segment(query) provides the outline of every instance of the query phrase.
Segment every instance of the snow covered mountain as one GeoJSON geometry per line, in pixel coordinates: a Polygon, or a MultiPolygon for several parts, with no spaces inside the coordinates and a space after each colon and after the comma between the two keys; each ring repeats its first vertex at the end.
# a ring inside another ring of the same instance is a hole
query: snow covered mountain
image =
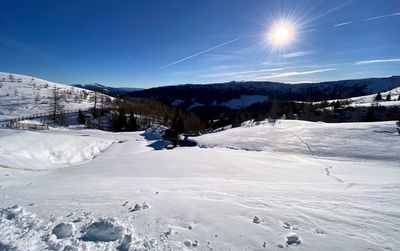
{"type": "Polygon", "coordinates": [[[383,92],[400,86],[400,76],[394,76],[385,78],[374,78],[336,81],[317,83],[295,84],[289,84],[273,82],[257,82],[253,81],[247,82],[234,82],[215,84],[194,85],[192,84],[151,88],[131,93],[129,96],[152,99],[156,99],[188,110],[203,109],[217,107],[231,109],[237,109],[246,107],[255,103],[270,100],[319,101],[325,100],[347,98],[375,94],[379,92],[383,92]]]}
{"type": "Polygon", "coordinates": [[[53,82],[33,77],[23,75],[0,72],[0,121],[44,112],[48,112],[50,103],[53,93],[53,89],[56,88],[59,93],[62,94],[62,103],[65,110],[83,109],[87,109],[93,106],[93,101],[94,92],[80,88],[53,82]]]}
{"type": "Polygon", "coordinates": [[[123,95],[137,91],[143,90],[142,88],[126,87],[111,87],[99,84],[87,84],[83,85],[79,84],[76,84],[73,86],[89,90],[95,90],[111,96],[114,96],[123,95]]]}
{"type": "Polygon", "coordinates": [[[0,250],[296,250],[300,251],[317,250],[397,250],[399,246],[398,229],[400,206],[400,144],[394,121],[363,123],[326,123],[289,120],[279,120],[274,123],[266,121],[245,123],[240,127],[196,137],[199,147],[179,147],[172,150],[154,151],[154,145],[159,136],[156,130],[153,138],[147,135],[153,132],[113,133],[94,130],[56,129],[46,131],[29,131],[0,129],[0,250]]]}

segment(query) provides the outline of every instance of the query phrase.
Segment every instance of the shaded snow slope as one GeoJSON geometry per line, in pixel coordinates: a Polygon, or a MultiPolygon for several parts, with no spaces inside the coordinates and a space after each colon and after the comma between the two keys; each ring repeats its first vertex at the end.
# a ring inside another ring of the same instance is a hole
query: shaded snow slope
{"type": "MultiPolygon", "coordinates": [[[[107,140],[114,137],[119,143],[113,144],[106,150],[90,161],[81,162],[78,166],[53,169],[43,173],[0,168],[0,249],[23,250],[294,250],[397,250],[400,245],[398,234],[400,215],[400,163],[396,146],[400,137],[391,133],[391,123],[330,124],[295,121],[283,121],[274,126],[267,124],[245,126],[199,137],[199,142],[208,148],[189,147],[179,147],[172,150],[151,151],[149,146],[156,138],[147,137],[150,132],[120,133],[104,133],[93,130],[57,130],[49,132],[54,137],[83,134],[107,140]],[[339,157],[349,151],[352,156],[356,151],[349,147],[342,149],[338,146],[340,139],[355,147],[360,144],[371,146],[377,142],[382,149],[372,148],[376,153],[366,147],[358,150],[369,154],[357,154],[357,162],[350,156],[339,157]],[[308,143],[315,154],[312,154],[304,142],[308,143]],[[377,158],[377,154],[384,154],[385,158],[377,158]]],[[[10,135],[9,129],[0,132],[10,135]]]]}

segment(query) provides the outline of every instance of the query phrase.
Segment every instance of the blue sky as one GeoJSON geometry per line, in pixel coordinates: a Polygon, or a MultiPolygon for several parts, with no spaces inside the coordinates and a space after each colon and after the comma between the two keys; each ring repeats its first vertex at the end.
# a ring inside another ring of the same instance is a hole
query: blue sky
{"type": "Polygon", "coordinates": [[[236,1],[227,0],[113,1],[90,0],[83,1],[1,0],[2,13],[0,17],[0,71],[26,74],[64,83],[99,83],[112,86],[150,87],[172,84],[221,82],[235,80],[256,80],[283,81],[292,83],[396,75],[400,75],[400,4],[399,0],[317,1],[250,0],[236,1]],[[284,46],[278,46],[268,39],[274,25],[283,21],[290,25],[294,40],[284,46]]]}

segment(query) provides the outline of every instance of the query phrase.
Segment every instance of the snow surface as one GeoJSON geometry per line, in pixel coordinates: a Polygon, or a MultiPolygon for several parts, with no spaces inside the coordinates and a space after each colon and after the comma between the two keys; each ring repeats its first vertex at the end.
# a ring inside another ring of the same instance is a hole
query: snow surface
{"type": "Polygon", "coordinates": [[[116,142],[95,157],[60,169],[59,164],[48,161],[44,171],[36,172],[29,167],[42,165],[44,157],[31,159],[11,168],[0,168],[0,250],[267,250],[398,250],[400,246],[399,234],[400,210],[400,184],[399,135],[395,133],[395,122],[331,124],[295,121],[245,123],[242,127],[223,130],[195,138],[202,147],[179,147],[172,150],[154,151],[151,145],[159,139],[159,131],[154,128],[146,132],[124,133],[107,133],[95,130],[51,130],[38,136],[34,133],[0,129],[0,165],[8,154],[5,150],[14,143],[20,146],[7,160],[10,165],[20,161],[19,153],[35,151],[32,138],[57,142],[60,146],[81,139],[85,142],[116,142]]]}
{"type": "Polygon", "coordinates": [[[178,106],[182,104],[183,102],[184,104],[184,101],[180,99],[178,99],[174,100],[171,104],[173,106],[178,106]]]}
{"type": "Polygon", "coordinates": [[[187,109],[187,111],[189,111],[197,107],[205,106],[204,105],[204,104],[196,102],[192,103],[187,109]]]}
{"type": "Polygon", "coordinates": [[[238,109],[246,107],[256,103],[263,102],[268,100],[268,98],[267,96],[257,95],[241,95],[240,97],[236,99],[232,99],[227,102],[221,103],[219,105],[228,107],[232,109],[238,109]]]}

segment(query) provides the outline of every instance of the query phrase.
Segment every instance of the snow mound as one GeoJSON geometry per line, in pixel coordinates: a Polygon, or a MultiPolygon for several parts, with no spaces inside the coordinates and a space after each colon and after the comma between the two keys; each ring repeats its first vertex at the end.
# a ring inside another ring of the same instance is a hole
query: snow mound
{"type": "Polygon", "coordinates": [[[53,234],[59,239],[61,239],[72,236],[73,235],[75,231],[75,227],[74,224],[70,223],[64,223],[64,222],[56,225],[52,230],[52,234],[53,234]]]}
{"type": "Polygon", "coordinates": [[[165,126],[157,124],[153,124],[152,126],[147,129],[146,130],[143,134],[144,138],[148,140],[161,140],[164,133],[167,128],[165,126]]]}
{"type": "Polygon", "coordinates": [[[73,164],[92,159],[114,143],[113,140],[95,137],[83,137],[79,135],[70,134],[66,133],[64,134],[48,132],[25,131],[3,130],[0,134],[0,164],[16,168],[37,170],[42,169],[55,168],[65,166],[65,164],[73,164]]]}
{"type": "Polygon", "coordinates": [[[83,235],[82,240],[86,241],[101,242],[106,242],[115,241],[121,238],[124,232],[124,228],[121,226],[117,220],[113,218],[107,219],[103,219],[101,218],[87,226],[85,230],[83,235]]]}

